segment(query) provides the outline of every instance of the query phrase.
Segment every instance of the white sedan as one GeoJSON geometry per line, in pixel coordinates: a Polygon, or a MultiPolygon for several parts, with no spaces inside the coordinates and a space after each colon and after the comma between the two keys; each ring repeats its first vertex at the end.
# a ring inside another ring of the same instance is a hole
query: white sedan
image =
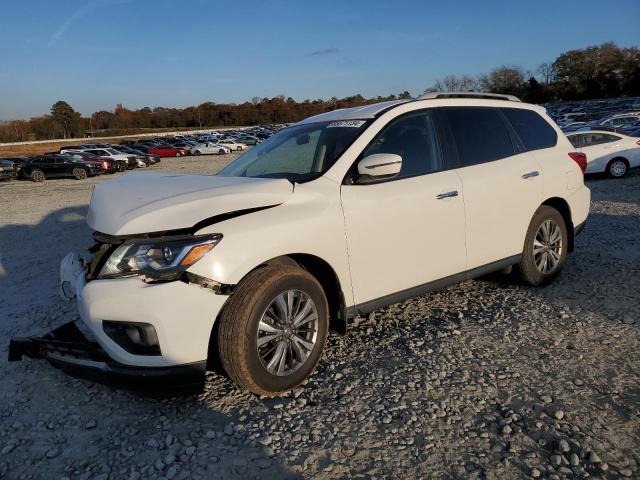
{"type": "Polygon", "coordinates": [[[227,147],[233,150],[239,151],[243,150],[247,148],[247,145],[246,145],[242,143],[238,143],[231,140],[220,140],[219,144],[227,147]]]}
{"type": "Polygon", "coordinates": [[[208,142],[196,146],[191,149],[191,153],[194,155],[211,154],[216,154],[220,155],[230,153],[231,149],[227,146],[216,143],[208,142]]]}
{"type": "Polygon", "coordinates": [[[585,132],[577,132],[568,135],[568,139],[578,151],[587,154],[587,169],[585,173],[606,173],[613,178],[620,178],[627,174],[629,169],[640,166],[640,140],[618,133],[593,130],[585,132]]]}

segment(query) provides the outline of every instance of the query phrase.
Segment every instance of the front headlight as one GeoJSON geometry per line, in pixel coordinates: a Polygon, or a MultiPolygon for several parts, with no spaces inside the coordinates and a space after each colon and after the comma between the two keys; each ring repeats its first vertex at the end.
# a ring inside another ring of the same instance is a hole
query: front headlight
{"type": "Polygon", "coordinates": [[[198,261],[218,244],[222,238],[221,234],[200,236],[166,240],[142,239],[128,240],[116,248],[102,268],[98,277],[100,279],[142,275],[157,280],[175,280],[191,266],[198,261]]]}

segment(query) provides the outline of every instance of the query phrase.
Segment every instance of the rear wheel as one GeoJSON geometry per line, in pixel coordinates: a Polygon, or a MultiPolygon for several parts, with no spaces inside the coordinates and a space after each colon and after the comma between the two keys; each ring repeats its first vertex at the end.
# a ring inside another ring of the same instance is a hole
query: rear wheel
{"type": "Polygon", "coordinates": [[[611,178],[620,178],[625,176],[628,172],[629,166],[627,161],[623,158],[613,158],[608,164],[606,168],[607,175],[611,178]]]}
{"type": "Polygon", "coordinates": [[[240,147],[239,145],[236,149],[237,151],[241,151],[242,149],[241,145],[240,147]]]}
{"type": "Polygon", "coordinates": [[[198,150],[197,149],[194,153],[196,156],[197,154],[197,156],[202,154],[202,152],[198,150]]]}
{"type": "Polygon", "coordinates": [[[566,260],[568,240],[567,229],[563,217],[558,211],[551,207],[543,205],[535,213],[529,227],[526,237],[521,261],[519,265],[519,270],[522,280],[533,286],[538,286],[550,283],[558,276],[566,260]]]}
{"type": "Polygon", "coordinates": [[[75,179],[79,180],[83,180],[87,178],[87,171],[81,168],[74,168],[72,172],[73,175],[75,179]]]}
{"type": "Polygon", "coordinates": [[[225,153],[224,149],[220,149],[218,152],[219,155],[223,155],[225,153]]]}
{"type": "Polygon", "coordinates": [[[117,172],[125,172],[127,169],[127,164],[124,162],[118,162],[116,168],[117,172]]]}
{"type": "Polygon", "coordinates": [[[33,169],[30,176],[33,182],[43,182],[46,178],[44,172],[38,169],[33,169]]]}
{"type": "Polygon", "coordinates": [[[327,301],[322,288],[316,279],[306,271],[294,266],[266,266],[251,273],[238,285],[219,318],[218,351],[222,366],[231,379],[241,387],[261,395],[272,395],[292,389],[306,379],[312,372],[321,356],[328,332],[328,310],[327,301]]]}

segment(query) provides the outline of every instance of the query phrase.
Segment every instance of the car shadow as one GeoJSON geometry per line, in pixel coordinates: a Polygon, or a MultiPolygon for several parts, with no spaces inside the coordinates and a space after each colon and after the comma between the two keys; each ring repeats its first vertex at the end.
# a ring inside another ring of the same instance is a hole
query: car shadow
{"type": "Polygon", "coordinates": [[[265,478],[291,479],[301,477],[286,466],[287,458],[278,456],[267,440],[259,441],[266,434],[253,413],[273,410],[274,400],[260,398],[240,390],[224,377],[209,373],[203,390],[197,394],[177,396],[144,396],[70,376],[54,368],[45,361],[25,359],[20,362],[8,363],[6,358],[9,339],[14,336],[39,335],[58,325],[78,318],[75,306],[58,299],[57,290],[60,260],[69,251],[85,252],[92,243],[91,230],[85,223],[86,205],[57,209],[35,224],[11,224],[0,227],[0,288],[2,304],[0,319],[0,431],[12,430],[11,441],[20,447],[3,449],[0,476],[8,478],[31,476],[42,478],[77,476],[77,472],[85,472],[92,478],[106,473],[111,478],[265,478]]]}
{"type": "MultiPolygon", "coordinates": [[[[0,317],[0,335],[4,336],[8,330],[14,330],[13,319],[35,308],[46,306],[57,300],[57,289],[59,270],[59,262],[66,253],[72,250],[83,252],[92,244],[91,230],[84,222],[87,206],[76,206],[59,209],[49,214],[36,224],[11,224],[0,227],[0,290],[2,297],[2,307],[5,314],[0,317]],[[34,275],[35,270],[40,273],[34,275]]],[[[19,332],[34,325],[20,325],[19,332]]]]}

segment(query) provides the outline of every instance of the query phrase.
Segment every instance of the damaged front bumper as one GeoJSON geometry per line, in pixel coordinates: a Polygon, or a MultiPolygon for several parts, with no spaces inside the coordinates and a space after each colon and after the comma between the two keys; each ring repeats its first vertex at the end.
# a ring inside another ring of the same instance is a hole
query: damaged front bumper
{"type": "Polygon", "coordinates": [[[135,390],[150,391],[168,391],[200,389],[204,383],[211,333],[216,317],[230,295],[212,289],[210,285],[195,278],[190,280],[154,283],[148,283],[137,277],[99,280],[90,278],[88,273],[90,266],[77,254],[69,254],[61,261],[59,294],[67,301],[76,301],[80,320],[66,324],[41,337],[17,338],[10,342],[9,361],[18,361],[25,357],[43,359],[73,375],[92,379],[100,382],[135,390]],[[123,337],[113,333],[118,325],[141,326],[154,333],[154,349],[133,348],[123,337]]]}
{"type": "Polygon", "coordinates": [[[142,392],[170,392],[181,391],[188,392],[201,390],[205,381],[206,361],[183,365],[164,367],[143,367],[126,365],[113,360],[97,343],[90,340],[84,335],[74,322],[69,322],[40,337],[17,338],[10,340],[8,361],[20,361],[24,356],[35,359],[46,359],[54,366],[74,376],[87,379],[114,386],[142,392]]]}

